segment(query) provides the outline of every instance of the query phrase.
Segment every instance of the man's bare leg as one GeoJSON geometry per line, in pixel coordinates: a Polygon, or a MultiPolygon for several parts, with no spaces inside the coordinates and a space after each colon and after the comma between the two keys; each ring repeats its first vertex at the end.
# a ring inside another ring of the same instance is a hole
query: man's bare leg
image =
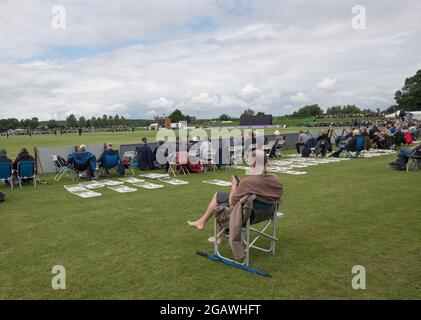
{"type": "Polygon", "coordinates": [[[189,225],[196,228],[201,231],[203,230],[207,221],[211,218],[213,214],[213,210],[217,207],[216,197],[216,193],[215,193],[212,198],[212,199],[209,204],[208,207],[205,212],[201,218],[195,221],[187,221],[188,225],[189,225]]]}

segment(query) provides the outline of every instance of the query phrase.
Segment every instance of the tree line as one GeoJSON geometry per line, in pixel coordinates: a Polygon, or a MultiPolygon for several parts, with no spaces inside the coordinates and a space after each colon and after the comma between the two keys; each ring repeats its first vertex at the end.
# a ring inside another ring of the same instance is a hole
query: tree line
{"type": "MultiPolygon", "coordinates": [[[[109,115],[108,116],[104,114],[102,117],[91,117],[90,119],[86,119],[83,115],[78,120],[74,114],[70,114],[65,121],[65,127],[70,128],[85,128],[89,127],[102,128],[106,128],[120,126],[128,126],[128,120],[123,117],[116,114],[115,116],[109,115]]],[[[55,120],[51,120],[47,123],[48,128],[52,129],[57,127],[57,123],[55,120]]]]}
{"type": "Polygon", "coordinates": [[[39,122],[38,118],[34,117],[30,119],[23,119],[19,120],[15,118],[1,119],[0,120],[0,131],[5,131],[9,129],[19,129],[17,128],[26,129],[34,129],[38,127],[39,126],[39,122]]]}

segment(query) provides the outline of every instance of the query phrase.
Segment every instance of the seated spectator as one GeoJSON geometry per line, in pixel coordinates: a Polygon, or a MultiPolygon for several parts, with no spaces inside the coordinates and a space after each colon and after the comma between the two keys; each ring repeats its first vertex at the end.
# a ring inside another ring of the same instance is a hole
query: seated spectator
{"type": "Polygon", "coordinates": [[[86,171],[86,179],[91,181],[94,177],[94,174],[96,169],[97,161],[95,155],[90,152],[86,151],[86,145],[80,145],[77,152],[70,154],[67,159],[69,168],[74,169],[80,172],[86,171]]]}
{"type": "MultiPolygon", "coordinates": [[[[109,174],[109,170],[107,170],[111,168],[106,168],[104,165],[104,157],[107,155],[116,155],[118,159],[119,157],[119,152],[113,149],[113,147],[111,143],[107,143],[105,146],[105,149],[98,159],[98,163],[100,168],[104,168],[107,174],[109,174]]],[[[118,168],[118,170],[121,174],[121,168],[118,168]]],[[[124,171],[124,168],[123,169],[124,171]]]]}
{"type": "Polygon", "coordinates": [[[325,129],[322,129],[321,128],[319,137],[316,138],[317,142],[324,141],[327,145],[327,151],[331,152],[332,150],[331,140],[329,136],[329,131],[325,129]]]}
{"type": "MultiPolygon", "coordinates": [[[[329,156],[334,157],[340,157],[341,153],[345,150],[352,152],[353,152],[357,151],[357,147],[360,148],[358,145],[357,141],[357,137],[361,136],[360,131],[359,129],[355,129],[352,131],[352,135],[347,141],[340,144],[338,150],[337,150],[329,156]]],[[[366,141],[366,139],[363,140],[366,141]]]]}
{"type": "Polygon", "coordinates": [[[140,146],[136,148],[136,156],[135,156],[138,162],[138,168],[142,170],[152,170],[156,169],[154,158],[154,154],[152,150],[147,143],[147,139],[146,138],[142,138],[140,146]]]}
{"type": "MultiPolygon", "coordinates": [[[[29,153],[27,149],[26,148],[22,148],[15,160],[13,164],[13,169],[14,169],[16,173],[18,169],[18,163],[22,161],[35,161],[35,158],[31,155],[29,153]]],[[[33,179],[31,178],[27,178],[29,179],[22,179],[22,182],[32,182],[33,179]]]]}
{"type": "Polygon", "coordinates": [[[364,137],[364,150],[369,150],[371,147],[371,140],[370,140],[368,131],[367,127],[363,126],[360,130],[360,134],[364,137]]]}
{"type": "Polygon", "coordinates": [[[297,139],[296,146],[297,154],[301,154],[300,146],[305,146],[306,142],[310,139],[310,136],[306,133],[305,133],[301,130],[300,129],[297,139]]]}
{"type": "Polygon", "coordinates": [[[331,141],[328,130],[324,129],[322,129],[321,128],[319,137],[317,137],[316,141],[315,152],[318,156],[320,154],[324,157],[327,153],[332,151],[332,146],[331,141]]]}
{"type": "MultiPolygon", "coordinates": [[[[283,192],[283,187],[277,176],[268,174],[266,170],[267,160],[266,153],[262,150],[252,151],[255,160],[251,164],[251,175],[245,178],[240,183],[233,175],[232,180],[231,193],[223,192],[216,192],[213,196],[204,214],[197,221],[187,221],[188,225],[192,226],[200,231],[204,229],[207,221],[217,212],[224,211],[224,216],[219,218],[229,222],[231,212],[234,212],[237,204],[241,203],[243,198],[250,195],[255,195],[269,202],[276,202],[280,200],[283,192]]],[[[230,244],[232,240],[232,224],[230,224],[230,244]]],[[[242,221],[239,225],[234,227],[241,230],[242,221]]],[[[211,242],[215,241],[212,236],[207,240],[211,242]]],[[[223,238],[219,238],[216,242],[220,243],[223,238]]],[[[219,232],[222,228],[218,225],[219,232]]],[[[239,259],[241,257],[235,257],[239,259]]]]}
{"type": "Polygon", "coordinates": [[[397,170],[406,170],[406,165],[411,155],[415,152],[415,156],[421,156],[421,145],[418,145],[418,146],[412,149],[408,148],[406,149],[401,149],[395,162],[390,163],[390,166],[397,170]]]}
{"type": "Polygon", "coordinates": [[[396,149],[401,146],[401,145],[406,143],[405,136],[405,135],[402,131],[400,127],[396,127],[396,130],[394,134],[393,133],[394,143],[395,149],[396,149]]]}
{"type": "MultiPolygon", "coordinates": [[[[4,149],[0,149],[0,162],[3,163],[12,163],[12,161],[11,159],[7,157],[7,151],[4,149]]],[[[12,181],[6,180],[5,181],[6,185],[11,185],[9,184],[13,182],[12,181]]]]}
{"type": "Polygon", "coordinates": [[[408,124],[404,124],[402,127],[404,136],[405,136],[405,144],[409,145],[413,143],[413,139],[414,141],[412,134],[410,133],[408,124]]]}

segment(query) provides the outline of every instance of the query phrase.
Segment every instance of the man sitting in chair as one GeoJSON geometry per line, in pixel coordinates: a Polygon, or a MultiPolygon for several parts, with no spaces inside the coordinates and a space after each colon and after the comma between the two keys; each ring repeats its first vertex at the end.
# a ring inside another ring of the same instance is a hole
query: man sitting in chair
{"type": "MultiPolygon", "coordinates": [[[[206,223],[214,214],[215,209],[222,207],[227,207],[232,209],[246,196],[251,195],[255,195],[269,202],[276,202],[280,200],[283,193],[283,187],[277,176],[269,174],[266,172],[267,158],[266,153],[262,150],[257,150],[252,152],[253,158],[250,171],[252,175],[245,178],[240,183],[235,176],[232,177],[232,185],[230,193],[224,192],[216,192],[213,196],[205,212],[200,219],[193,221],[188,221],[188,225],[189,225],[201,231],[205,228],[206,223]]],[[[229,215],[230,210],[224,210],[225,214],[228,214],[228,216],[221,218],[229,221],[230,216],[229,215]]],[[[211,242],[215,241],[212,236],[207,240],[211,242]]],[[[217,239],[218,244],[222,242],[221,238],[217,239]]]]}
{"type": "Polygon", "coordinates": [[[104,168],[107,174],[109,174],[109,173],[108,169],[110,168],[105,167],[104,161],[104,157],[107,155],[111,156],[113,155],[117,155],[118,158],[119,156],[118,151],[114,150],[112,145],[111,143],[107,143],[105,146],[105,149],[98,159],[98,163],[100,168],[104,168]]]}
{"type": "Polygon", "coordinates": [[[73,153],[68,156],[68,167],[75,170],[79,172],[86,171],[86,177],[88,181],[93,179],[96,168],[97,161],[95,155],[90,152],[86,151],[86,145],[80,145],[77,152],[73,153]]]}
{"type": "MultiPolygon", "coordinates": [[[[31,155],[30,154],[26,148],[22,148],[20,151],[13,164],[13,168],[17,173],[18,169],[18,163],[22,161],[35,161],[35,158],[31,155]]],[[[22,182],[32,182],[33,179],[32,178],[28,178],[26,179],[22,179],[22,182]]]]}
{"type": "Polygon", "coordinates": [[[396,161],[389,164],[394,169],[403,171],[406,170],[406,166],[408,162],[408,160],[413,154],[417,157],[421,157],[421,145],[418,145],[418,146],[412,149],[408,148],[402,148],[399,152],[398,157],[396,161]]]}
{"type": "MultiPolygon", "coordinates": [[[[7,151],[4,149],[0,149],[0,162],[3,163],[12,163],[12,161],[11,159],[7,157],[7,151]]],[[[13,181],[5,180],[5,184],[9,186],[11,182],[13,181]]]]}
{"type": "Polygon", "coordinates": [[[141,170],[152,170],[156,169],[156,167],[154,161],[154,154],[152,150],[148,145],[147,143],[147,139],[145,137],[141,139],[141,143],[139,147],[136,148],[136,153],[135,151],[137,162],[138,160],[138,168],[141,170]]]}

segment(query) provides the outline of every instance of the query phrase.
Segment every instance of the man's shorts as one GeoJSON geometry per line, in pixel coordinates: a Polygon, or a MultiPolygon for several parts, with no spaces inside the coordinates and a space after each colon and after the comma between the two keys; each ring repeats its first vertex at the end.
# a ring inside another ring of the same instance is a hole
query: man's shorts
{"type": "Polygon", "coordinates": [[[225,192],[217,192],[216,199],[217,204],[220,205],[224,205],[228,206],[229,204],[229,193],[225,192]]]}
{"type": "Polygon", "coordinates": [[[217,192],[216,201],[218,205],[218,206],[215,211],[215,218],[219,225],[223,227],[224,228],[228,228],[229,226],[229,222],[231,210],[229,207],[229,193],[225,192],[217,192]]]}

